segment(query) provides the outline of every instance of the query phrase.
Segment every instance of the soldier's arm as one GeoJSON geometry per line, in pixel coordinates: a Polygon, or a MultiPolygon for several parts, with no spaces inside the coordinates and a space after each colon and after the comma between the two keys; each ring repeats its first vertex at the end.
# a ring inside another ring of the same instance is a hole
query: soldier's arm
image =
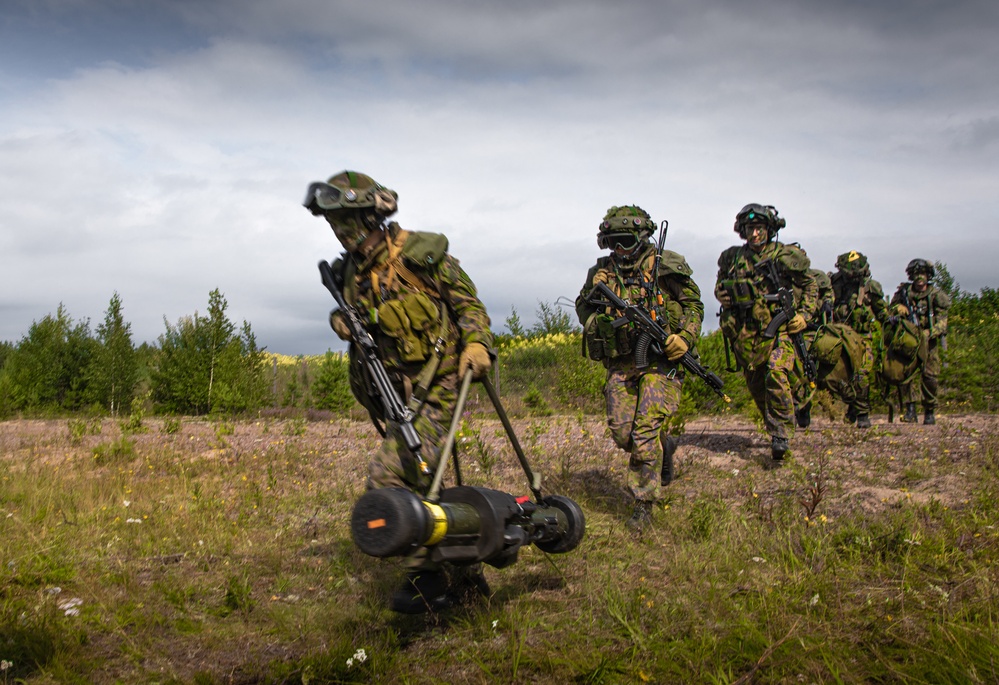
{"type": "Polygon", "coordinates": [[[819,307],[818,294],[818,283],[814,275],[809,270],[811,262],[803,250],[796,250],[791,259],[786,258],[782,260],[788,268],[788,273],[795,287],[801,290],[801,301],[796,303],[795,309],[796,313],[801,314],[807,323],[811,319],[819,307]]]}
{"type": "Polygon", "coordinates": [[[665,286],[669,293],[670,297],[680,305],[682,313],[679,323],[681,329],[675,332],[691,347],[696,343],[700,336],[704,313],[704,307],[699,288],[691,277],[677,274],[672,275],[661,279],[661,286],[665,286]]]}
{"type": "Polygon", "coordinates": [[[493,338],[490,327],[490,320],[484,305],[478,297],[475,285],[460,266],[458,260],[447,254],[442,262],[437,266],[436,275],[444,286],[443,293],[457,318],[457,324],[460,330],[463,345],[478,342],[490,349],[493,345],[493,338]]]}
{"type": "Polygon", "coordinates": [[[930,332],[930,337],[935,338],[947,335],[948,319],[948,315],[951,304],[951,297],[942,291],[937,291],[934,295],[934,311],[933,326],[930,332]]]}
{"type": "Polygon", "coordinates": [[[888,316],[888,305],[885,298],[883,288],[879,282],[873,279],[868,282],[868,293],[869,305],[877,321],[882,324],[886,323],[888,316]]]}
{"type": "Polygon", "coordinates": [[[585,282],[578,295],[575,301],[575,309],[580,324],[584,326],[589,317],[597,310],[586,299],[595,284],[594,278],[599,268],[595,265],[589,269],[585,282]]]}
{"type": "Polygon", "coordinates": [[[663,252],[658,275],[659,287],[670,295],[668,296],[680,306],[679,330],[675,331],[691,348],[699,338],[703,319],[704,309],[699,288],[692,278],[692,269],[682,255],[667,250],[663,252]]]}

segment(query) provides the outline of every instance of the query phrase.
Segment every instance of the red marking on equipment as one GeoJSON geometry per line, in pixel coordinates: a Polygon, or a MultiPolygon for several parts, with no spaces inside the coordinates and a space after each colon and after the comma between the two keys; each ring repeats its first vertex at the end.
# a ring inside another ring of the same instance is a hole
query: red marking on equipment
{"type": "Polygon", "coordinates": [[[521,496],[516,498],[515,499],[516,503],[518,504],[522,504],[529,501],[529,496],[521,496]]]}
{"type": "Polygon", "coordinates": [[[384,527],[387,525],[386,520],[382,518],[382,519],[369,520],[367,523],[367,527],[370,529],[374,529],[384,527]]]}

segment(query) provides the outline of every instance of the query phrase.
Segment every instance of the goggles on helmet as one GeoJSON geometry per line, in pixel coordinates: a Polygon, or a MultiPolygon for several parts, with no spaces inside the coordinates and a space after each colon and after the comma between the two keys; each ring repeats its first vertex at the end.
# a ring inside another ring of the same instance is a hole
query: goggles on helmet
{"type": "Polygon", "coordinates": [[[357,207],[366,205],[357,201],[361,198],[357,191],[351,188],[343,189],[331,184],[322,182],[315,182],[309,185],[303,204],[313,215],[319,216],[327,211],[357,207]]]}
{"type": "Polygon", "coordinates": [[[618,233],[601,234],[599,237],[599,246],[604,248],[613,250],[619,248],[628,251],[632,250],[639,245],[640,240],[637,234],[630,232],[616,232],[618,233]]]}

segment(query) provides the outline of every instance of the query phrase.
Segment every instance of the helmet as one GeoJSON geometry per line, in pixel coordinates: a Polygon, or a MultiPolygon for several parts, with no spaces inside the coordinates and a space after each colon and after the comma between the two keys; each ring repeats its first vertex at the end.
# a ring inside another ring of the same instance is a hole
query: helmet
{"type": "Polygon", "coordinates": [[[932,279],[935,274],[935,270],[933,264],[924,259],[917,258],[910,261],[906,268],[906,273],[910,280],[914,279],[917,274],[921,273],[925,273],[928,279],[932,279]]]}
{"type": "Polygon", "coordinates": [[[870,275],[868,261],[865,255],[856,251],[850,251],[850,252],[839,255],[836,261],[836,266],[839,271],[849,278],[860,278],[870,275]]]}
{"type": "Polygon", "coordinates": [[[633,206],[610,207],[599,226],[597,241],[598,246],[602,249],[613,249],[619,245],[626,250],[631,250],[646,240],[654,233],[656,226],[647,212],[639,207],[633,206]]]}
{"type": "Polygon", "coordinates": [[[344,171],[330,177],[326,182],[315,182],[310,184],[303,204],[313,215],[326,217],[338,239],[346,249],[353,250],[359,247],[373,230],[387,217],[395,213],[397,209],[397,193],[379,184],[367,175],[352,171],[344,171]]]}
{"type": "Polygon", "coordinates": [[[775,207],[768,205],[762,205],[755,203],[750,203],[743,207],[737,215],[734,227],[735,232],[739,234],[741,238],[746,238],[745,227],[751,224],[764,223],[768,230],[768,242],[774,240],[778,231],[787,225],[785,219],[778,216],[778,212],[775,207]]]}
{"type": "Polygon", "coordinates": [[[379,184],[367,175],[352,171],[343,171],[331,177],[325,182],[315,182],[310,184],[303,205],[317,216],[330,211],[349,209],[362,209],[373,208],[382,218],[392,215],[397,209],[397,193],[379,184]]]}

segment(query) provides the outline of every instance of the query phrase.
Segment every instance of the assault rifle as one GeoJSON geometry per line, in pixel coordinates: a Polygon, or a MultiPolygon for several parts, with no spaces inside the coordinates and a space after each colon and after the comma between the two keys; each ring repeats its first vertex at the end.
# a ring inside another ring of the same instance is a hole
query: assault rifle
{"type": "MultiPolygon", "coordinates": [[[[648,354],[651,346],[655,345],[654,351],[662,355],[662,347],[669,336],[668,332],[645,311],[642,307],[628,303],[615,294],[605,283],[598,283],[587,296],[587,302],[597,307],[612,307],[624,315],[613,322],[613,326],[617,328],[630,322],[636,325],[640,333],[635,350],[635,366],[640,369],[648,366],[648,354]]],[[[727,403],[732,399],[723,392],[724,382],[719,376],[702,365],[688,351],[677,361],[684,369],[700,378],[727,403]]]]}
{"type": "Polygon", "coordinates": [[[429,466],[421,455],[422,441],[413,424],[416,414],[402,400],[393,385],[378,354],[377,345],[370,333],[362,325],[355,309],[346,302],[342,292],[342,282],[338,282],[328,262],[320,261],[319,268],[323,285],[329,290],[344,316],[345,321],[351,333],[352,341],[360,354],[367,375],[371,382],[370,391],[381,404],[385,421],[397,427],[407,447],[415,456],[420,471],[425,475],[430,473],[429,466]]]}
{"type": "MultiPolygon", "coordinates": [[[[765,275],[771,282],[777,293],[764,295],[764,301],[778,304],[780,309],[767,326],[763,333],[764,339],[772,339],[776,336],[779,329],[794,317],[797,313],[795,308],[793,291],[781,285],[775,262],[771,257],[758,263],[755,268],[765,271],[765,275]]],[[[817,377],[817,371],[814,361],[808,353],[803,332],[789,334],[795,353],[799,359],[809,383],[813,388],[817,377]]]]}

